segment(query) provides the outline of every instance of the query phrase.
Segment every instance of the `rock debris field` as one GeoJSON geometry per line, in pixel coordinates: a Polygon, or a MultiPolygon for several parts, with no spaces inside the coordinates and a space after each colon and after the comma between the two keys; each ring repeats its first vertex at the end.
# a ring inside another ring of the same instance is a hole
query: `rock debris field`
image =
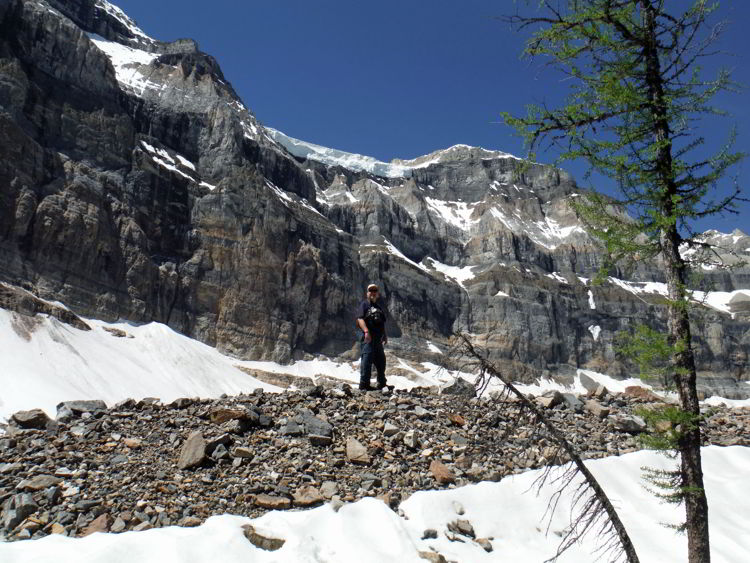
{"type": "MultiPolygon", "coordinates": [[[[49,419],[40,409],[15,413],[0,436],[0,534],[8,540],[37,538],[50,534],[81,536],[97,531],[119,532],[174,525],[197,526],[211,515],[229,513],[256,517],[269,510],[298,510],[328,502],[338,506],[368,496],[378,497],[396,511],[400,502],[417,490],[451,488],[564,461],[557,457],[557,450],[526,417],[519,417],[519,404],[506,398],[472,398],[473,387],[458,394],[438,394],[435,389],[360,393],[342,385],[276,393],[259,392],[214,400],[179,399],[165,406],[155,399],[126,400],[108,409],[102,401],[73,401],[59,404],[56,420],[49,419]]],[[[534,399],[587,459],[623,454],[640,448],[637,436],[645,427],[635,409],[660,402],[659,398],[640,388],[628,388],[624,394],[611,394],[601,387],[581,397],[553,392],[534,399]]],[[[750,445],[750,409],[708,408],[704,425],[706,444],[750,445]]]]}

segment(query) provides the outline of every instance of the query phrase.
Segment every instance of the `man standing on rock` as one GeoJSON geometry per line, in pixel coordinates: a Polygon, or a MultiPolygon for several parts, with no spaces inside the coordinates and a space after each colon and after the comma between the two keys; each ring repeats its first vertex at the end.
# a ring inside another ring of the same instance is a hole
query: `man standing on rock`
{"type": "Polygon", "coordinates": [[[379,295],[378,285],[370,284],[367,289],[366,299],[358,306],[356,323],[363,333],[361,344],[360,390],[372,390],[370,383],[372,366],[375,366],[377,374],[377,390],[386,387],[385,371],[386,363],[384,347],[387,343],[387,337],[385,329],[386,315],[385,307],[379,295]]]}

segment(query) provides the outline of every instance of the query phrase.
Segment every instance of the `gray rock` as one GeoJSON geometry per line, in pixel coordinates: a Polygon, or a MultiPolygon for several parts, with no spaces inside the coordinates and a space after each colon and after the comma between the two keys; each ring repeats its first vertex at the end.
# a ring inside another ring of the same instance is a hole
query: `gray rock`
{"type": "Polygon", "coordinates": [[[590,377],[583,372],[579,372],[578,376],[580,380],[581,385],[585,388],[587,392],[592,393],[592,394],[596,392],[600,384],[590,377]]]}
{"type": "Polygon", "coordinates": [[[118,465],[123,464],[128,462],[128,456],[127,456],[123,454],[119,454],[114,456],[110,459],[110,464],[113,465],[118,465]]]}
{"type": "Polygon", "coordinates": [[[440,387],[440,394],[457,395],[472,397],[476,396],[476,390],[473,384],[467,381],[462,378],[458,377],[453,382],[440,387]]]}
{"type": "Polygon", "coordinates": [[[493,551],[493,547],[491,541],[487,538],[479,538],[475,540],[477,544],[479,544],[485,551],[489,553],[493,551]]]}
{"type": "Polygon", "coordinates": [[[36,512],[39,507],[33,499],[31,494],[25,493],[11,495],[3,504],[2,517],[3,527],[7,530],[12,530],[26,518],[36,512]]]}
{"type": "Polygon", "coordinates": [[[254,453],[250,448],[242,447],[238,446],[233,449],[232,455],[239,458],[254,458],[254,453]]]}
{"type": "Polygon", "coordinates": [[[641,417],[634,415],[628,415],[615,418],[613,422],[615,429],[623,432],[636,433],[644,432],[647,428],[647,424],[641,417]]]}
{"type": "Polygon", "coordinates": [[[206,439],[205,454],[208,456],[213,456],[214,452],[219,446],[223,446],[225,450],[231,446],[233,439],[231,435],[227,433],[224,433],[217,437],[207,440],[206,439]]]}
{"type": "Polygon", "coordinates": [[[206,459],[206,442],[201,432],[193,432],[182,446],[178,463],[178,468],[183,469],[187,469],[201,464],[206,459]]]}
{"type": "Polygon", "coordinates": [[[399,432],[399,428],[393,424],[389,422],[384,423],[383,431],[383,435],[386,437],[390,437],[398,433],[399,432]]]}
{"type": "Polygon", "coordinates": [[[0,463],[0,475],[4,475],[16,473],[20,471],[23,467],[23,465],[19,463],[0,463]]]}
{"type": "Polygon", "coordinates": [[[19,411],[12,415],[11,419],[21,428],[29,428],[44,429],[51,420],[46,414],[45,412],[40,409],[34,409],[29,411],[19,411]]]}
{"type": "Polygon", "coordinates": [[[337,494],[338,490],[338,486],[336,482],[332,481],[324,481],[320,488],[320,492],[322,496],[326,499],[330,499],[337,494]]]}
{"type": "Polygon", "coordinates": [[[103,411],[107,409],[106,402],[99,400],[75,400],[73,401],[66,401],[62,402],[57,405],[57,418],[60,419],[61,411],[65,412],[69,411],[76,415],[80,415],[84,413],[93,413],[103,411]]]}
{"type": "Polygon", "coordinates": [[[354,438],[348,437],[346,444],[346,455],[348,460],[353,463],[362,464],[370,464],[371,458],[367,452],[367,448],[354,438]]]}
{"type": "Polygon", "coordinates": [[[585,402],[585,409],[592,414],[598,418],[603,419],[610,415],[610,409],[602,405],[597,401],[592,399],[585,402]]]}
{"type": "Polygon", "coordinates": [[[301,426],[294,420],[289,420],[284,426],[281,430],[281,434],[285,436],[295,437],[303,435],[303,430],[301,426]]]}
{"type": "Polygon", "coordinates": [[[448,530],[467,537],[474,538],[475,536],[475,532],[472,525],[469,520],[463,519],[459,519],[448,524],[448,530]]]}
{"type": "Polygon", "coordinates": [[[315,446],[323,447],[328,446],[332,444],[333,440],[331,436],[324,436],[312,434],[309,437],[310,443],[315,446]]]}
{"type": "Polygon", "coordinates": [[[263,535],[257,532],[253,526],[249,524],[246,524],[242,526],[245,537],[254,545],[259,548],[268,551],[275,551],[283,547],[285,540],[280,538],[271,537],[267,535],[263,535]]]}
{"type": "Polygon", "coordinates": [[[542,396],[535,397],[535,401],[540,407],[545,408],[552,408],[564,402],[563,394],[558,391],[545,392],[542,396]]]}
{"type": "Polygon", "coordinates": [[[30,491],[39,491],[57,485],[62,482],[61,478],[50,475],[38,475],[25,482],[24,489],[30,491]]]}
{"type": "Polygon", "coordinates": [[[413,450],[419,447],[420,443],[418,436],[414,430],[410,430],[404,434],[403,443],[409,448],[413,450]]]}
{"type": "Polygon", "coordinates": [[[575,395],[571,393],[563,393],[562,396],[564,404],[571,410],[577,413],[582,413],[584,409],[584,403],[575,395]]]}
{"type": "Polygon", "coordinates": [[[301,411],[300,415],[302,419],[301,423],[307,435],[331,437],[333,436],[333,426],[329,423],[316,416],[310,411],[305,409],[304,411],[301,411]]]}
{"type": "Polygon", "coordinates": [[[228,457],[229,453],[226,447],[222,444],[218,444],[214,449],[210,456],[213,460],[220,460],[228,457]]]}

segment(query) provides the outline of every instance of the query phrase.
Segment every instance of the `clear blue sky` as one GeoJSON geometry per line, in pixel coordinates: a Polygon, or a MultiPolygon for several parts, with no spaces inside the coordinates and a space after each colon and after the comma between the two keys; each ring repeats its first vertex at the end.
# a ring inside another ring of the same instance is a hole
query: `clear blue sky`
{"type": "MultiPolygon", "coordinates": [[[[277,1],[114,0],[149,36],[166,41],[187,37],[197,40],[202,51],[214,56],[244,102],[264,124],[304,140],[389,161],[393,158],[412,158],[459,142],[524,155],[521,140],[498,120],[501,111],[523,114],[525,103],[559,100],[564,86],[538,63],[518,59],[526,36],[513,31],[493,17],[513,9],[513,0],[384,0],[368,3],[350,0],[277,1]]],[[[747,55],[750,50],[750,0],[723,0],[720,16],[731,21],[719,46],[736,56],[720,56],[714,64],[734,68],[734,79],[750,86],[750,68],[747,55]]],[[[727,138],[732,122],[738,127],[737,149],[750,153],[749,90],[739,94],[725,94],[716,100],[718,106],[733,113],[733,118],[704,123],[706,136],[714,147],[727,138]]],[[[750,235],[750,204],[744,204],[742,215],[712,218],[699,224],[700,229],[717,228],[726,232],[738,227],[750,235]]],[[[750,199],[750,159],[733,170],[750,199]]],[[[582,163],[564,165],[580,181],[585,168],[582,163]]],[[[538,160],[551,163],[556,155],[539,153],[538,160]]]]}

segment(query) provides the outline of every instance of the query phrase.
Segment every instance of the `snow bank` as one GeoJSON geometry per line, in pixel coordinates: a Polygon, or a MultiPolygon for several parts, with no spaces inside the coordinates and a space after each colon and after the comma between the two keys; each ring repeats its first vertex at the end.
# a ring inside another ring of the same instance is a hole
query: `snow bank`
{"type": "Polygon", "coordinates": [[[159,323],[136,326],[125,323],[110,323],[86,319],[92,331],[82,331],[48,316],[24,317],[0,308],[0,350],[13,351],[3,356],[3,368],[0,372],[0,419],[6,418],[16,411],[41,408],[54,418],[57,403],[65,400],[100,399],[110,404],[129,398],[157,397],[166,403],[180,397],[217,398],[223,393],[238,394],[260,388],[273,391],[279,388],[260,382],[233,366],[236,361],[219,353],[216,349],[182,335],[159,323]],[[128,336],[116,337],[104,329],[124,331],[128,336]]]}

